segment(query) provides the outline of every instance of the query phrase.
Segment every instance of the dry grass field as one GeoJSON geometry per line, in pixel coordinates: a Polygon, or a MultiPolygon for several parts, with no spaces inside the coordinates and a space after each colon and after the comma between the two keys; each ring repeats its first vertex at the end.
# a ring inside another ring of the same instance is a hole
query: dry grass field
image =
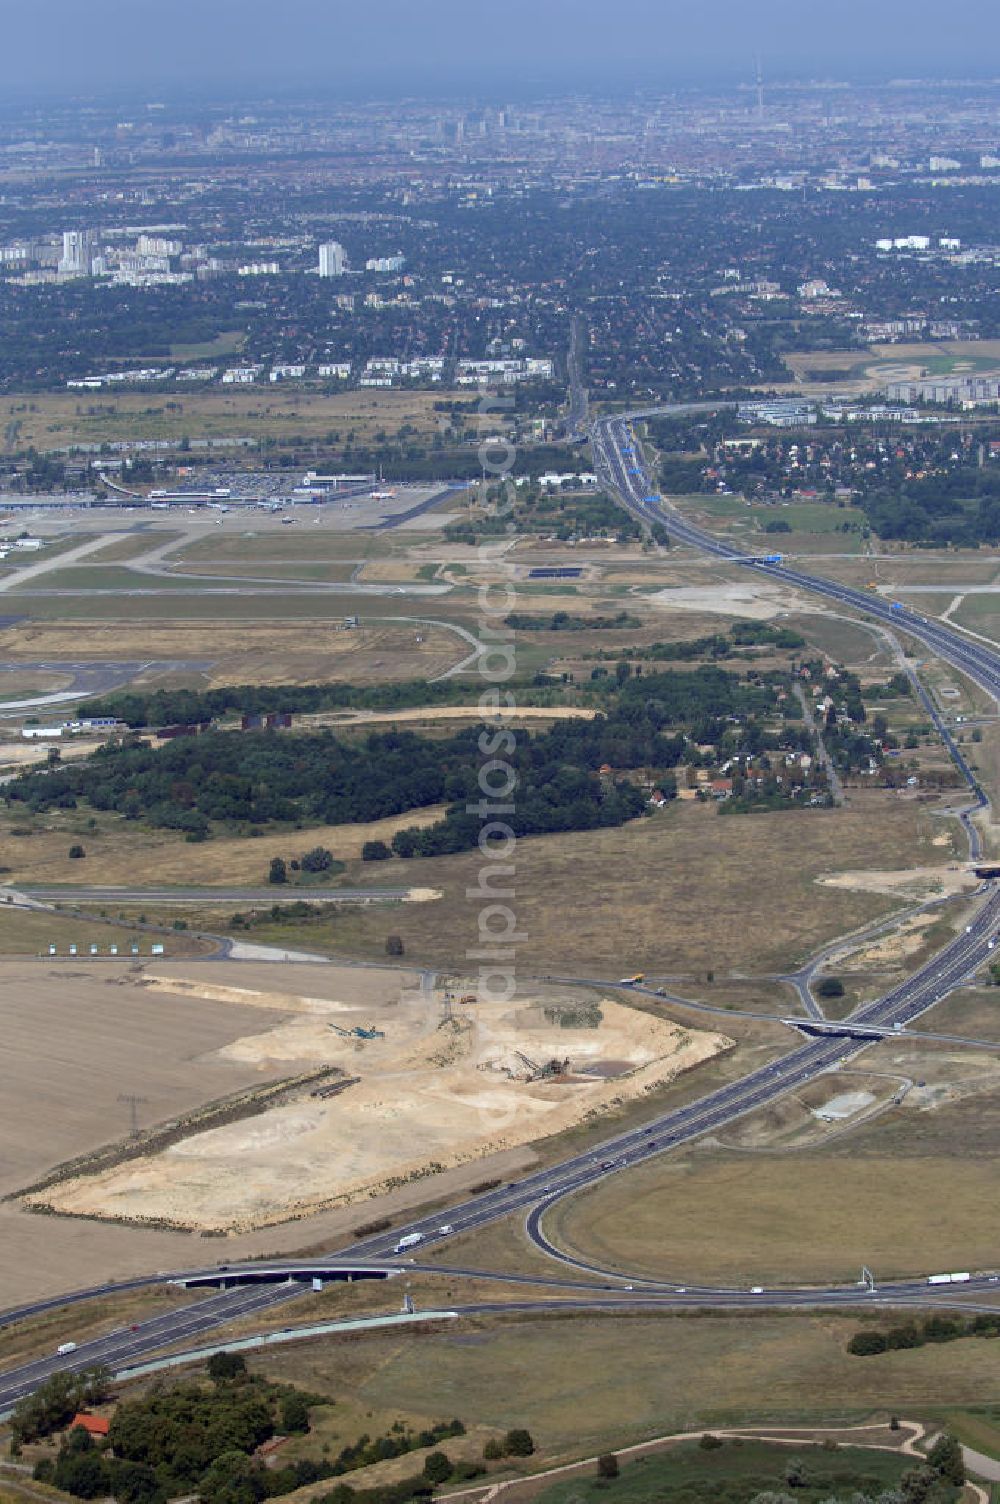
{"type": "MultiPolygon", "coordinates": [[[[523,840],[517,846],[514,907],[527,937],[517,944],[517,966],[523,974],[578,975],[613,978],[632,971],[703,978],[711,969],[721,981],[731,969],[742,976],[779,971],[801,962],[821,944],[895,907],[889,896],[818,885],[816,877],[848,869],[928,866],[948,860],[951,852],[933,844],[938,828],[924,807],[863,790],[842,811],[794,811],[748,817],[720,815],[716,807],[676,802],[660,815],[619,828],[523,840]]],[[[402,880],[443,894],[433,905],[407,905],[392,912],[346,913],[273,936],[264,928],[259,937],[362,957],[380,954],[389,928],[403,937],[408,954],[433,965],[456,966],[477,942],[478,907],[465,894],[478,883],[482,859],[475,853],[382,865],[378,881],[389,884],[402,880]]],[[[366,868],[352,868],[351,880],[370,880],[366,868]]]]}
{"type": "Polygon", "coordinates": [[[409,424],[418,434],[433,435],[438,431],[433,392],[350,392],[330,395],[305,391],[279,391],[270,385],[248,390],[214,389],[161,400],[148,393],[125,393],[103,396],[54,393],[8,394],[0,406],[0,413],[19,422],[17,445],[44,451],[80,443],[99,443],[128,438],[163,439],[237,437],[285,440],[301,437],[323,439],[333,431],[345,442],[352,433],[357,444],[369,443],[380,429],[392,435],[402,424],[409,424]]]}
{"type": "MultiPolygon", "coordinates": [[[[341,681],[363,684],[399,679],[433,677],[467,655],[469,644],[445,626],[399,622],[372,622],[348,631],[326,619],[283,621],[265,615],[238,625],[201,618],[197,607],[191,619],[155,619],[160,600],[146,605],[150,620],[131,622],[109,619],[91,621],[83,632],[77,623],[23,621],[0,633],[0,648],[6,661],[16,665],[19,660],[119,661],[182,660],[211,663],[210,670],[191,678],[212,688],[233,684],[290,684],[341,681]]],[[[102,602],[99,609],[106,618],[120,610],[120,603],[102,602]]],[[[135,684],[149,683],[156,673],[138,674],[135,684]]],[[[306,602],[305,617],[316,610],[315,596],[306,602]]]]}
{"type": "Polygon", "coordinates": [[[773,1316],[586,1317],[565,1315],[541,1320],[518,1318],[465,1322],[423,1332],[374,1336],[353,1342],[323,1339],[254,1356],[249,1363],[258,1371],[336,1396],[352,1395],[374,1412],[424,1413],[431,1375],[436,1413],[461,1416],[467,1425],[528,1426],[539,1448],[532,1469],[681,1429],[771,1422],[833,1424],[895,1413],[906,1416],[952,1406],[995,1404],[1000,1390],[991,1344],[975,1339],[861,1359],[848,1356],[845,1345],[859,1323],[852,1317],[773,1316]]]}
{"type": "MultiPolygon", "coordinates": [[[[746,1147],[736,1152],[707,1141],[680,1157],[667,1157],[635,1167],[555,1207],[546,1226],[559,1245],[607,1265],[670,1278],[744,1283],[850,1281],[865,1263],[881,1277],[925,1275],[941,1269],[999,1269],[1000,1213],[994,1191],[996,1135],[1000,1129],[1000,1063],[995,1052],[889,1039],[864,1053],[852,1070],[812,1084],[726,1131],[721,1138],[746,1147]],[[798,1149],[778,1147],[811,1121],[814,1138],[818,1127],[810,1113],[829,1101],[848,1112],[825,1126],[826,1141],[798,1149]],[[872,1097],[873,1117],[862,1105],[853,1116],[844,1095],[853,1092],[872,1097]],[[879,1108],[891,1091],[901,1095],[898,1104],[879,1108]]],[[[925,1025],[930,1028],[968,1028],[978,1020],[939,1017],[940,1007],[925,1025]]],[[[465,1249],[469,1261],[484,1257],[483,1249],[465,1249]]]]}
{"type": "Polygon", "coordinates": [[[90,919],[70,917],[42,910],[31,910],[0,905],[0,956],[47,956],[49,944],[56,944],[61,955],[68,957],[70,943],[76,943],[81,958],[88,952],[90,943],[96,943],[106,955],[111,944],[117,944],[121,955],[128,955],[131,942],[139,942],[143,952],[148,956],[150,943],[164,944],[166,956],[204,955],[214,949],[212,941],[200,941],[192,936],[177,932],[154,934],[141,933],[123,924],[96,922],[90,919]]]}
{"type": "MultiPolygon", "coordinates": [[[[0,824],[8,883],[158,886],[167,885],[243,885],[256,888],[266,883],[271,857],[294,858],[321,844],[339,860],[360,859],[363,844],[370,839],[389,841],[400,827],[433,823],[443,815],[444,806],[433,806],[404,815],[353,825],[311,827],[308,831],[285,830],[253,838],[223,838],[202,844],[188,844],[177,832],[144,828],[115,816],[96,817],[96,829],[89,829],[89,816],[81,817],[79,812],[54,812],[27,824],[16,810],[12,824],[5,810],[0,824]],[[78,838],[85,844],[85,860],[68,858],[68,843],[78,838]]],[[[410,881],[406,870],[383,863],[364,866],[364,886],[403,887],[410,881]]],[[[298,890],[275,891],[275,900],[309,896],[308,889],[298,890]]]]}
{"type": "Polygon", "coordinates": [[[791,1152],[767,1155],[693,1153],[686,1159],[641,1166],[565,1203],[550,1214],[546,1229],[559,1245],[610,1267],[681,1280],[743,1283],[852,1281],[865,1263],[884,1278],[954,1269],[996,1268],[1000,1226],[993,1165],[987,1159],[922,1155],[901,1162],[894,1157],[855,1153],[853,1135],[841,1152],[791,1152]]]}
{"type": "Polygon", "coordinates": [[[170,625],[199,622],[207,632],[231,623],[256,629],[263,622],[311,624],[324,629],[340,629],[346,616],[357,615],[371,621],[457,620],[475,626],[475,601],[471,595],[461,598],[351,592],[296,591],[292,585],[283,595],[270,585],[256,590],[252,584],[194,581],[186,589],[182,580],[144,580],[136,590],[134,577],[127,593],[96,591],[43,593],[24,591],[11,599],[19,612],[35,623],[66,623],[82,637],[96,627],[110,626],[127,633],[133,628],[162,622],[170,625]]]}

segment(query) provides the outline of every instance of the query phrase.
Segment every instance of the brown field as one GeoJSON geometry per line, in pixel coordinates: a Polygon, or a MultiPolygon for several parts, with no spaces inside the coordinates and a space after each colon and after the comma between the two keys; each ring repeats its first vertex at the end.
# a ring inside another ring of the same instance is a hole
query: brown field
{"type": "MultiPolygon", "coordinates": [[[[905,550],[905,545],[881,544],[877,558],[831,559],[822,572],[834,578],[859,587],[876,580],[880,586],[916,584],[939,585],[944,592],[964,584],[988,584],[996,577],[999,562],[996,553],[984,550],[951,551],[945,554],[925,549],[905,550]]],[[[927,597],[913,597],[915,604],[927,597]]]]}
{"type": "MultiPolygon", "coordinates": [[[[704,804],[674,803],[663,814],[616,829],[521,840],[516,850],[515,907],[527,937],[516,948],[521,974],[581,975],[614,978],[631,971],[702,978],[711,969],[721,981],[731,969],[742,975],[783,970],[807,957],[824,942],[894,908],[888,896],[817,885],[816,877],[846,869],[928,866],[948,859],[950,852],[932,844],[938,830],[926,807],[894,800],[877,792],[859,791],[841,812],[795,811],[748,817],[724,816],[704,804]],[[793,868],[787,860],[790,848],[797,854],[793,868]]],[[[345,912],[317,925],[284,929],[280,942],[362,956],[379,955],[389,927],[404,938],[408,954],[434,965],[455,965],[477,938],[478,908],[465,894],[478,883],[481,860],[477,853],[383,865],[379,882],[405,881],[443,893],[435,905],[403,906],[388,917],[383,913],[345,912]]],[[[362,880],[362,869],[351,870],[351,880],[362,880]]]]}
{"type": "Polygon", "coordinates": [[[424,1413],[430,1375],[436,1413],[461,1416],[467,1425],[528,1426],[539,1448],[531,1469],[681,1429],[769,1422],[832,1424],[897,1413],[906,1417],[949,1406],[994,1404],[1000,1393],[994,1356],[988,1343],[976,1339],[861,1359],[847,1355],[846,1343],[859,1324],[855,1318],[802,1316],[637,1317],[561,1316],[544,1320],[520,1318],[466,1322],[420,1333],[384,1334],[352,1342],[326,1338],[253,1356],[253,1369],[337,1396],[353,1395],[374,1412],[424,1413]]]}
{"type": "MultiPolygon", "coordinates": [[[[930,1274],[938,1269],[999,1269],[1000,1215],[993,1192],[995,1139],[1000,1123],[1000,1057],[989,1051],[889,1040],[865,1052],[852,1070],[815,1082],[724,1133],[727,1142],[757,1146],[737,1153],[705,1143],[681,1158],[666,1158],[636,1167],[561,1204],[550,1215],[548,1230],[562,1246],[612,1266],[669,1277],[744,1282],[849,1281],[865,1262],[881,1276],[930,1274]],[[865,1089],[884,1104],[887,1091],[904,1092],[899,1103],[864,1120],[868,1108],[827,1127],[827,1143],[796,1149],[777,1148],[812,1120],[805,1107],[865,1089]]],[[[928,1028],[947,1027],[938,1010],[927,1021],[928,1028]]]]}
{"type": "MultiPolygon", "coordinates": [[[[342,681],[369,683],[398,679],[432,677],[468,654],[468,643],[443,626],[404,623],[368,624],[346,631],[326,620],[275,621],[265,617],[237,625],[194,619],[150,619],[143,622],[125,622],[108,619],[90,622],[83,632],[79,625],[59,622],[21,622],[0,634],[4,660],[16,664],[18,659],[121,660],[171,659],[209,661],[213,665],[206,675],[208,688],[242,683],[283,684],[342,681]]],[[[117,608],[106,601],[99,608],[104,615],[117,608]]],[[[150,682],[151,675],[138,675],[135,684],[150,682]]],[[[161,602],[151,601],[148,608],[152,617],[161,602]]]]}
{"type": "Polygon", "coordinates": [[[548,1219],[547,1230],[559,1245],[608,1267],[681,1280],[747,1283],[850,1282],[866,1263],[882,1277],[919,1275],[941,1270],[999,1268],[1000,1215],[993,1189],[996,1174],[990,1162],[951,1156],[915,1156],[903,1166],[892,1157],[858,1156],[852,1147],[841,1154],[793,1152],[772,1156],[692,1154],[689,1159],[639,1167],[561,1205],[548,1219]]]}
{"type": "Polygon", "coordinates": [[[203,941],[182,933],[141,933],[125,924],[99,922],[95,919],[70,917],[44,910],[32,910],[3,905],[0,909],[0,956],[47,955],[49,944],[56,944],[61,954],[68,959],[70,943],[77,943],[81,963],[89,967],[89,945],[95,942],[106,955],[111,944],[118,944],[121,956],[128,955],[130,943],[138,941],[148,957],[150,943],[162,943],[168,956],[190,956],[207,954],[217,947],[213,941],[203,941]]]}
{"type": "MultiPolygon", "coordinates": [[[[5,1156],[0,1171],[0,1191],[9,1192],[44,1173],[51,1165],[128,1134],[129,1110],[118,1101],[120,1091],[140,1089],[146,1100],[139,1110],[141,1124],[156,1123],[262,1079],[276,1079],[283,1071],[273,1067],[262,1075],[259,1064],[216,1054],[245,1030],[245,1012],[229,1004],[158,993],[137,984],[143,974],[127,962],[93,961],[66,957],[36,962],[4,961],[0,1008],[5,1046],[0,1067],[0,1117],[5,1156]]],[[[278,1022],[282,1013],[277,1007],[255,1020],[265,1027],[278,1022]]]]}
{"type": "Polygon", "coordinates": [[[367,443],[380,428],[392,434],[400,425],[409,424],[421,434],[437,433],[436,394],[428,392],[349,392],[331,395],[305,391],[277,391],[268,385],[252,391],[217,389],[170,398],[171,408],[145,393],[83,396],[59,393],[6,394],[0,411],[19,420],[18,447],[33,446],[42,451],[80,443],[99,443],[130,437],[179,440],[183,437],[245,437],[293,440],[299,436],[322,439],[330,432],[353,433],[357,443],[367,443]]]}
{"type": "MultiPolygon", "coordinates": [[[[443,814],[444,806],[433,806],[407,814],[355,825],[311,827],[308,831],[280,831],[253,838],[225,837],[202,844],[189,844],[176,832],[143,828],[114,816],[99,818],[93,831],[77,812],[56,813],[27,823],[16,809],[12,827],[26,831],[34,823],[31,834],[15,835],[4,829],[3,842],[7,883],[130,884],[135,886],[236,884],[257,887],[266,882],[271,857],[293,858],[321,844],[341,860],[360,859],[363,844],[370,839],[389,841],[399,828],[435,823],[443,814]],[[68,858],[68,845],[79,836],[88,854],[84,860],[68,858]]],[[[383,863],[364,866],[364,886],[406,886],[406,874],[383,863]]],[[[308,889],[275,891],[275,899],[310,895],[308,889]]]]}

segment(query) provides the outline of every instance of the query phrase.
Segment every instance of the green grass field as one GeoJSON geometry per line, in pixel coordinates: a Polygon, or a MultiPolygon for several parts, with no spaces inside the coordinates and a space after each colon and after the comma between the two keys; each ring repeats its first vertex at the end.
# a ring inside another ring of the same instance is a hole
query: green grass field
{"type": "Polygon", "coordinates": [[[737,1439],[725,1441],[718,1449],[706,1450],[693,1440],[625,1462],[618,1478],[609,1484],[599,1479],[594,1470],[551,1483],[535,1496],[538,1504],[657,1504],[676,1497],[688,1504],[745,1504],[758,1493],[782,1493],[788,1486],[788,1477],[795,1475],[794,1497],[802,1504],[818,1504],[836,1494],[863,1492],[871,1495],[894,1486],[913,1462],[910,1458],[845,1445],[832,1452],[808,1443],[798,1448],[759,1441],[737,1439]]]}

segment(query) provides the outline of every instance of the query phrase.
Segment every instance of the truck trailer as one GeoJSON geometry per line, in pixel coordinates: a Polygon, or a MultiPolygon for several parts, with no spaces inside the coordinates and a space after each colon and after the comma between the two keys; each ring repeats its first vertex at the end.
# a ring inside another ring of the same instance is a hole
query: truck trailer
{"type": "Polygon", "coordinates": [[[400,1253],[419,1244],[423,1241],[423,1234],[419,1233],[412,1233],[401,1238],[395,1246],[395,1252],[400,1253]]]}

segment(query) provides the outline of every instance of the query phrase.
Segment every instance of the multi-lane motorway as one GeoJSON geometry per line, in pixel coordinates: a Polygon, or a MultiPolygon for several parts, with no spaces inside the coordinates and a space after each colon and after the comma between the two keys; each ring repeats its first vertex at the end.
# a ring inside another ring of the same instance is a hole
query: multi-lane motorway
{"type": "MultiPolygon", "coordinates": [[[[943,1299],[963,1302],[997,1292],[998,1277],[986,1272],[957,1286],[929,1286],[925,1280],[901,1281],[863,1293],[856,1287],[745,1289],[693,1286],[634,1278],[572,1258],[553,1244],[545,1232],[544,1215],[558,1200],[615,1173],[722,1128],[854,1056],[872,1041],[840,1036],[809,1038],[779,1059],[641,1126],[615,1135],[566,1160],[388,1232],[361,1240],[328,1258],[253,1262],[180,1271],[174,1277],[193,1284],[228,1283],[233,1287],[200,1302],[78,1347],[72,1354],[52,1357],[0,1376],[0,1411],[61,1366],[78,1369],[99,1361],[119,1369],[147,1354],[265,1306],[295,1297],[309,1278],[342,1278],[352,1269],[361,1277],[401,1270],[488,1279],[505,1278],[484,1270],[425,1262],[425,1251],[515,1212],[525,1214],[528,1236],[540,1251],[572,1269],[577,1279],[525,1276],[512,1282],[576,1289],[589,1309],[619,1308],[624,1304],[672,1308],[696,1306],[843,1306],[874,1299],[898,1304],[943,1299]],[[395,1252],[399,1239],[420,1234],[404,1255],[395,1252]]],[[[848,1022],[893,1031],[923,1014],[988,961],[1000,922],[1000,888],[986,886],[966,928],[919,971],[884,996],[856,1009],[848,1022]]],[[[685,521],[656,494],[627,417],[601,419],[590,429],[596,470],[625,506],[647,521],[662,523],[676,539],[725,560],[771,575],[776,566],[751,560],[685,521]]],[[[1000,697],[1000,654],[939,623],[894,608],[878,597],[781,565],[785,582],[821,595],[915,637],[995,697],[1000,697]]],[[[8,1324],[59,1304],[56,1298],[0,1316],[8,1324]]],[[[981,803],[983,796],[957,745],[951,751],[981,803]]],[[[69,1297],[78,1301],[113,1294],[122,1287],[110,1284],[69,1297]]],[[[552,1300],[519,1301],[502,1309],[550,1309],[552,1300]]],[[[166,1275],[127,1285],[160,1283],[166,1275]]]]}
{"type": "MultiPolygon", "coordinates": [[[[633,433],[632,420],[642,414],[600,419],[590,429],[596,471],[629,510],[650,523],[661,523],[675,539],[728,562],[739,563],[754,571],[771,575],[776,567],[747,558],[744,552],[691,524],[665,502],[658,493],[633,433]]],[[[1000,654],[985,644],[971,640],[953,628],[884,599],[876,593],[856,589],[784,564],[779,566],[782,581],[862,613],[897,630],[906,631],[996,697],[1000,697],[1000,654]]],[[[706,410],[705,403],[649,410],[665,417],[706,410]]]]}

